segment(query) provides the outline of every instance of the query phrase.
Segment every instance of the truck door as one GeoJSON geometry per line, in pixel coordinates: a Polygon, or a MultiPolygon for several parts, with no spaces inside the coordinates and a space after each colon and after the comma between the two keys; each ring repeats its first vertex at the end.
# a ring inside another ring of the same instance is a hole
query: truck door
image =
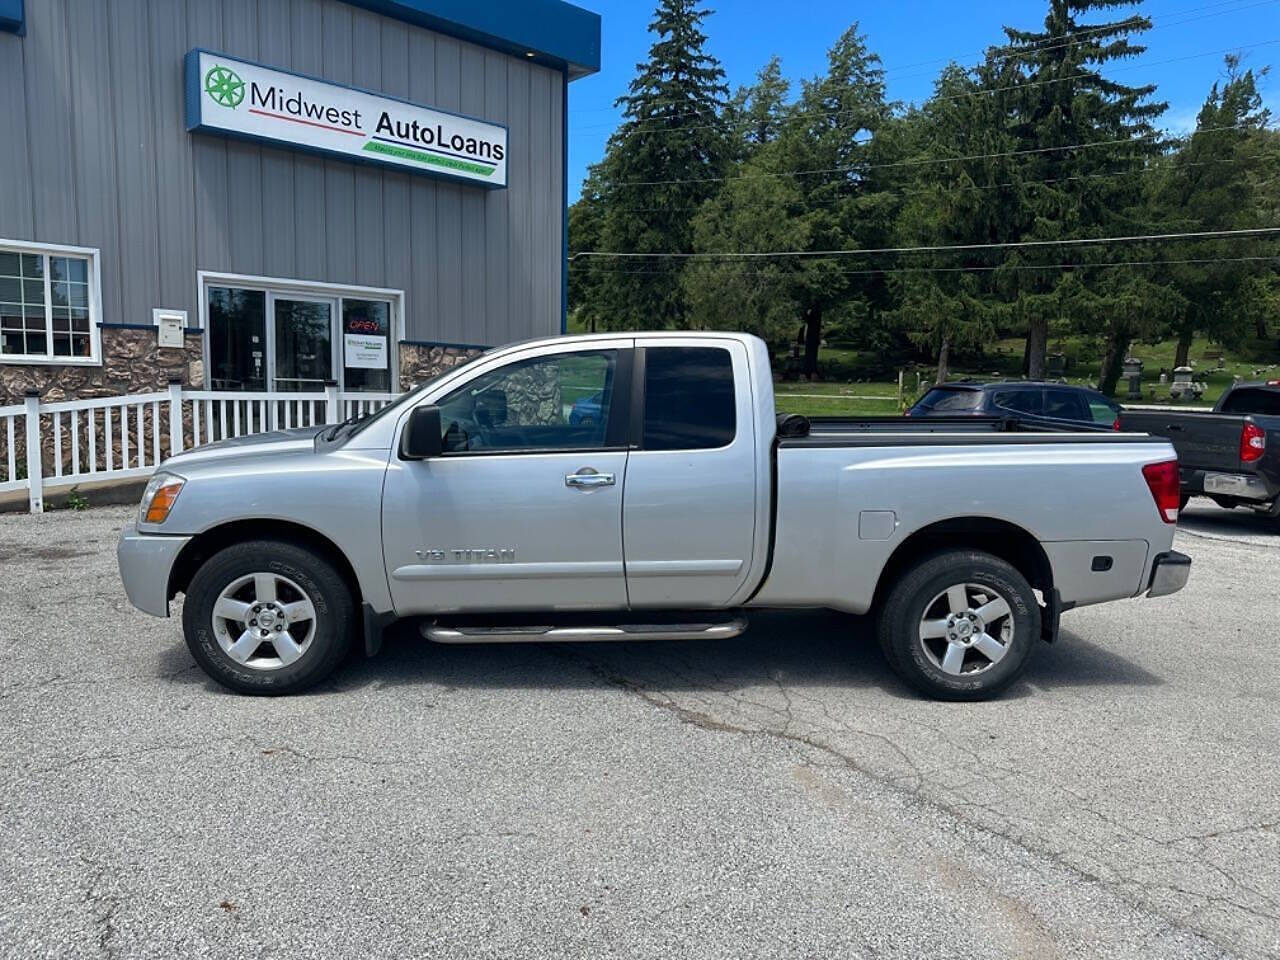
{"type": "Polygon", "coordinates": [[[756,536],[767,537],[768,531],[755,531],[756,439],[746,349],[741,343],[713,338],[648,341],[636,351],[633,394],[632,451],[628,459],[622,516],[627,585],[631,607],[700,607],[726,604],[748,576],[756,536]]]}
{"type": "Polygon", "coordinates": [[[448,611],[625,608],[627,600],[622,556],[621,517],[627,448],[631,339],[574,351],[547,345],[486,369],[437,399],[444,433],[444,454],[424,461],[402,461],[393,452],[384,487],[382,521],[387,574],[396,611],[402,615],[448,611]]]}

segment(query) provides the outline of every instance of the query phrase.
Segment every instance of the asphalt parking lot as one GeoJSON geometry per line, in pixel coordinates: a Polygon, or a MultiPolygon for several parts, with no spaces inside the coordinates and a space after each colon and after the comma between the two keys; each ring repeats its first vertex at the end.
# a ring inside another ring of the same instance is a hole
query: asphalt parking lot
{"type": "Polygon", "coordinates": [[[887,673],[863,621],[826,614],[760,614],[744,639],[687,644],[443,648],[399,634],[376,660],[352,663],[320,691],[290,699],[247,699],[223,692],[193,666],[174,620],[156,621],[129,608],[115,572],[114,539],[129,509],[0,517],[0,952],[5,957],[1023,957],[1256,957],[1280,955],[1280,664],[1280,531],[1253,517],[1192,505],[1176,545],[1195,559],[1190,587],[1177,596],[1069,612],[1059,644],[1041,647],[1024,681],[998,702],[962,705],[920,701],[887,673]]]}

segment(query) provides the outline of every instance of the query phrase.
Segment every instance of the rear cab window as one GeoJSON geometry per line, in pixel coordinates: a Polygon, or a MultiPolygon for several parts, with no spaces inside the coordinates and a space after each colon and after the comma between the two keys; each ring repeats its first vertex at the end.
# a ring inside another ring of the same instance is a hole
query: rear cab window
{"type": "Polygon", "coordinates": [[[727,349],[716,347],[646,347],[644,353],[644,409],[641,447],[646,450],[672,450],[709,449],[727,446],[732,443],[736,434],[736,404],[731,355],[727,349]]]}
{"type": "Polygon", "coordinates": [[[1230,392],[1222,405],[1221,413],[1254,414],[1268,416],[1280,416],[1280,389],[1271,389],[1263,387],[1254,387],[1250,388],[1239,388],[1230,392]]]}
{"type": "Polygon", "coordinates": [[[959,388],[933,387],[913,406],[913,411],[944,412],[971,412],[981,409],[982,395],[980,390],[959,388]]]}

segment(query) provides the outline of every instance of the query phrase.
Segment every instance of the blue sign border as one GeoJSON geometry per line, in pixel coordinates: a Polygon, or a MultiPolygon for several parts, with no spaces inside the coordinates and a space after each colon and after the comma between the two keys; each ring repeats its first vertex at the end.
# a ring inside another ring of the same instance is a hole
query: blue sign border
{"type": "MultiPolygon", "coordinates": [[[[489,190],[507,189],[508,182],[496,183],[451,174],[445,171],[411,167],[315,146],[292,143],[286,140],[256,135],[205,124],[203,120],[203,93],[199,65],[199,55],[204,54],[221,59],[264,69],[337,88],[355,91],[382,99],[459,118],[502,128],[506,136],[506,153],[510,154],[510,130],[507,124],[422,104],[400,97],[369,89],[297,72],[200,47],[190,49],[184,59],[186,129],[192,133],[203,133],[274,146],[286,150],[339,158],[347,162],[439,179],[489,190]]],[[[506,166],[504,162],[504,179],[506,175],[506,166]]]]}
{"type": "Polygon", "coordinates": [[[24,0],[0,0],[0,31],[14,33],[20,36],[25,35],[25,9],[24,0]]]}

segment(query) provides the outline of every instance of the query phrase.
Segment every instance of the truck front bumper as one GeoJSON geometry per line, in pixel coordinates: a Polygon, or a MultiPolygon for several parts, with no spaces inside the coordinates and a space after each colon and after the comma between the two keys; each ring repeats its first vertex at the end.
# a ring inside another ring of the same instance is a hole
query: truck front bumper
{"type": "Polygon", "coordinates": [[[180,552],[190,540],[191,536],[170,536],[139,533],[134,524],[128,524],[122,529],[117,548],[118,565],[127,596],[132,605],[146,613],[158,617],[168,617],[168,589],[171,571],[180,552]]]}
{"type": "Polygon", "coordinates": [[[1157,556],[1154,561],[1148,590],[1146,596],[1150,598],[1164,596],[1180,591],[1188,582],[1191,564],[1191,557],[1177,551],[1168,551],[1157,556]]]}

